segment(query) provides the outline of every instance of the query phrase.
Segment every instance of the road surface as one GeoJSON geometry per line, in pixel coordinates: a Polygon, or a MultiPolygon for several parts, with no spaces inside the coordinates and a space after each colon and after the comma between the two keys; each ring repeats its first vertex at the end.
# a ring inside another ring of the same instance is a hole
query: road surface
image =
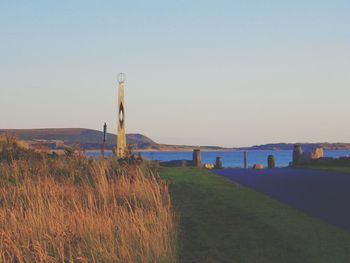
{"type": "Polygon", "coordinates": [[[256,170],[254,169],[235,169],[214,170],[214,172],[235,181],[256,191],[265,193],[272,198],[287,204],[290,206],[300,210],[311,216],[317,217],[329,223],[350,231],[350,174],[328,171],[308,169],[281,168],[256,170]]]}

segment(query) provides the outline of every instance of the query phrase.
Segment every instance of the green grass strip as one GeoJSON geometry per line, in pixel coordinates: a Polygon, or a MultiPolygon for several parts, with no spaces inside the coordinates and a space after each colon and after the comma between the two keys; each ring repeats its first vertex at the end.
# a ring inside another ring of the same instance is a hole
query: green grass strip
{"type": "Polygon", "coordinates": [[[172,201],[179,220],[179,262],[245,262],[268,263],[295,262],[302,263],[313,262],[317,263],[328,262],[350,262],[350,234],[340,229],[325,223],[319,219],[310,217],[297,210],[272,199],[262,193],[258,193],[220,176],[215,175],[207,171],[190,168],[162,168],[160,172],[161,176],[170,181],[172,201]]]}

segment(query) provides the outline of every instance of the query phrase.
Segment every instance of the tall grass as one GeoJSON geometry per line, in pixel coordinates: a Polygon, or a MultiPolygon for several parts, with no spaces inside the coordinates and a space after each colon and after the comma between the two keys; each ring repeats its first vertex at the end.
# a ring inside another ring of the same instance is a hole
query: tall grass
{"type": "MultiPolygon", "coordinates": [[[[120,165],[112,159],[91,159],[81,156],[67,157],[63,156],[50,158],[42,154],[31,160],[9,157],[0,162],[0,262],[176,262],[176,239],[175,222],[168,191],[168,185],[147,168],[133,165],[120,165]]],[[[14,147],[3,143],[2,148],[14,147]]]]}

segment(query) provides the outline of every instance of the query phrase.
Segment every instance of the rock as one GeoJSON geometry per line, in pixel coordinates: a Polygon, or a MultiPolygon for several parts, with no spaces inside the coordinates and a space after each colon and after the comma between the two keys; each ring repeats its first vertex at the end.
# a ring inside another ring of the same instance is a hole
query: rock
{"type": "Polygon", "coordinates": [[[214,167],[214,165],[210,163],[206,163],[205,165],[204,163],[204,167],[207,169],[213,169],[214,167]]]}
{"type": "Polygon", "coordinates": [[[318,159],[324,157],[324,152],[322,147],[317,147],[319,148],[315,148],[312,153],[312,159],[318,159]]]}
{"type": "Polygon", "coordinates": [[[265,167],[261,164],[254,164],[253,167],[253,169],[262,169],[265,167]]]}
{"type": "Polygon", "coordinates": [[[314,160],[322,158],[324,154],[323,149],[324,148],[318,147],[303,153],[302,156],[302,162],[307,162],[311,160],[314,160]]]}

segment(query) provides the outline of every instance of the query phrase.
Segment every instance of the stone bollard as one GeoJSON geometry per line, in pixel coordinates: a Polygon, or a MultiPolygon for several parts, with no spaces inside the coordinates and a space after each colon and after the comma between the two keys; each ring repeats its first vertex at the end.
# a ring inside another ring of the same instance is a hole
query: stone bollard
{"type": "Polygon", "coordinates": [[[300,163],[302,161],[302,157],[303,153],[301,144],[296,144],[294,145],[293,154],[293,163],[294,165],[300,163]]]}
{"type": "Polygon", "coordinates": [[[275,157],[273,155],[269,155],[268,158],[268,168],[275,168],[275,157]]]}
{"type": "Polygon", "coordinates": [[[221,157],[216,157],[215,169],[222,169],[223,168],[222,163],[221,157]]]}
{"type": "Polygon", "coordinates": [[[193,152],[193,162],[194,166],[199,167],[201,167],[201,154],[200,149],[194,149],[193,152]]]}
{"type": "Polygon", "coordinates": [[[248,167],[248,162],[247,153],[245,150],[244,155],[244,168],[247,169],[248,167]]]}

